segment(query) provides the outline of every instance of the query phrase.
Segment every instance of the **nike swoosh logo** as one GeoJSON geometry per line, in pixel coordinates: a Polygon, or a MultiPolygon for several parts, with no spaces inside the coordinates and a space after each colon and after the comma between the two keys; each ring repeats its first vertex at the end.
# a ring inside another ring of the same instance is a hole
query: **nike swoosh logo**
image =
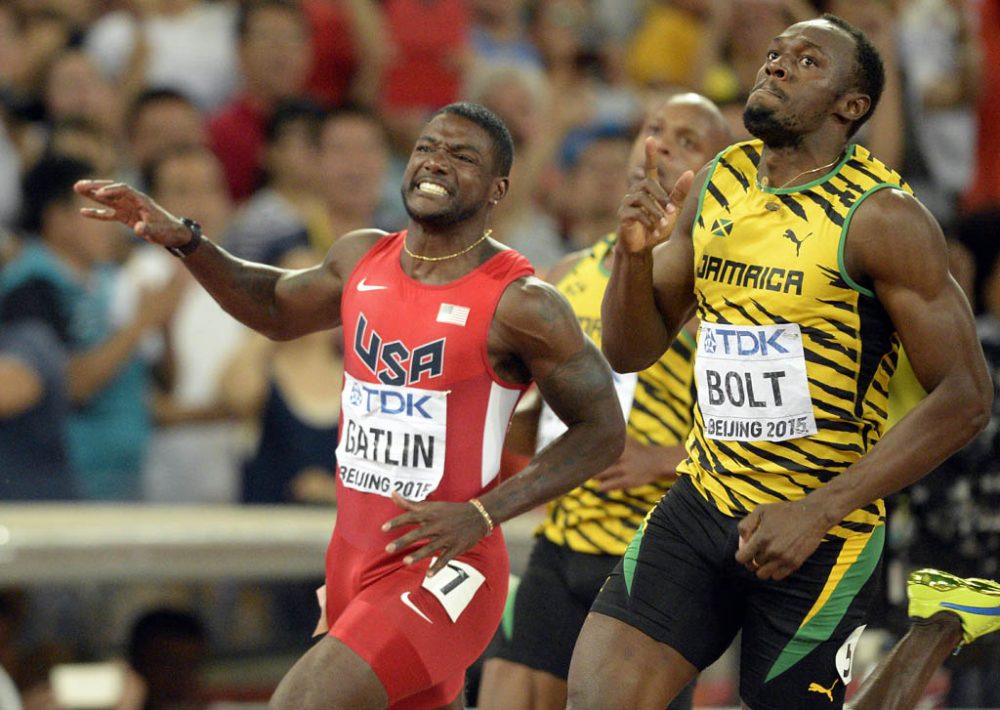
{"type": "Polygon", "coordinates": [[[434,623],[431,619],[419,609],[415,605],[409,598],[411,593],[409,590],[400,595],[400,599],[404,604],[429,623],[434,623]]]}
{"type": "Polygon", "coordinates": [[[362,281],[357,284],[357,290],[361,292],[373,291],[378,290],[384,290],[388,288],[388,286],[382,285],[375,285],[367,284],[365,278],[363,278],[362,281]]]}
{"type": "Polygon", "coordinates": [[[1000,605],[993,607],[980,607],[961,605],[945,602],[941,602],[939,606],[946,608],[961,611],[989,616],[1000,616],[1000,605]]]}

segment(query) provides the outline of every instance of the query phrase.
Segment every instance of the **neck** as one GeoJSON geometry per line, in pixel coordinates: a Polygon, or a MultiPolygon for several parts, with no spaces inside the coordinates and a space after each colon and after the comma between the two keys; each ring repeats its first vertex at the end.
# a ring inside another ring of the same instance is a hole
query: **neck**
{"type": "Polygon", "coordinates": [[[410,218],[407,227],[407,244],[410,250],[429,256],[444,255],[466,246],[479,239],[487,229],[485,220],[470,220],[457,224],[440,227],[422,225],[410,218]],[[418,251],[417,247],[422,247],[425,251],[418,251]]]}
{"type": "Polygon", "coordinates": [[[757,177],[764,184],[765,179],[770,188],[793,187],[813,181],[828,173],[842,157],[847,146],[846,141],[841,139],[831,140],[810,140],[813,136],[805,139],[799,145],[779,148],[764,146],[757,177]]]}

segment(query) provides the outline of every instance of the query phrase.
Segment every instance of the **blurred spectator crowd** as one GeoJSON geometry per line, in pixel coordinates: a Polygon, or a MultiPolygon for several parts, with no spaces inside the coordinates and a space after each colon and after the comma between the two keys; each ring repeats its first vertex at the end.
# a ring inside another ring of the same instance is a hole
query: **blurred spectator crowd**
{"type": "MultiPolygon", "coordinates": [[[[211,238],[239,257],[297,269],[316,264],[336,237],[367,225],[393,231],[406,226],[398,185],[412,143],[430,113],[451,101],[472,100],[489,106],[507,122],[517,147],[509,195],[494,213],[494,235],[527,255],[539,271],[615,229],[631,139],[653,95],[694,90],[717,102],[742,140],[742,107],[771,38],[792,23],[830,11],[865,29],[882,52],[889,80],[880,107],[858,140],[903,174],[945,229],[954,255],[954,272],[972,301],[994,373],[1000,372],[1000,79],[1000,0],[83,0],[4,0],[0,5],[0,501],[37,500],[333,504],[333,455],[342,367],[339,333],[321,333],[289,343],[270,342],[231,320],[173,258],[109,224],[80,219],[72,184],[83,177],[124,180],[140,187],[172,213],[197,219],[211,238]]],[[[902,558],[923,564],[933,548],[968,562],[956,573],[1000,576],[1000,411],[986,432],[962,455],[908,495],[896,545],[902,558]]]]}

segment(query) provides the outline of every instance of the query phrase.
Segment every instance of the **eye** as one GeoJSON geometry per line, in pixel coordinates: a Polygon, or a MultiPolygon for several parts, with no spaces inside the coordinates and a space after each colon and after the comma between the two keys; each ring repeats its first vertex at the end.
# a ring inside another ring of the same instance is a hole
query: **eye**
{"type": "Polygon", "coordinates": [[[681,146],[686,149],[697,149],[698,145],[692,138],[683,136],[678,140],[681,146]]]}
{"type": "Polygon", "coordinates": [[[429,152],[430,150],[429,146],[425,145],[417,145],[414,149],[415,152],[429,152]]]}
{"type": "Polygon", "coordinates": [[[647,127],[647,134],[653,136],[660,135],[663,131],[662,126],[658,124],[652,124],[647,127]]]}
{"type": "Polygon", "coordinates": [[[804,66],[810,67],[816,65],[816,61],[810,56],[806,55],[801,58],[800,61],[804,66]]]}
{"type": "Polygon", "coordinates": [[[464,154],[459,154],[457,157],[460,161],[471,164],[475,163],[475,160],[470,155],[464,154]]]}
{"type": "Polygon", "coordinates": [[[768,61],[772,61],[776,60],[779,56],[778,52],[774,50],[767,51],[766,57],[768,61]]]}

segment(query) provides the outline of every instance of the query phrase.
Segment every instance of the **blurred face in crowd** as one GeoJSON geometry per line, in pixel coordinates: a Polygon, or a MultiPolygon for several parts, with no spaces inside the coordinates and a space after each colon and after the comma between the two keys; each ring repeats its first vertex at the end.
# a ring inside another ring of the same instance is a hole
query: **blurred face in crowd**
{"type": "Polygon", "coordinates": [[[15,18],[13,8],[8,5],[0,5],[0,84],[8,84],[20,80],[23,63],[24,51],[22,35],[15,18]]]}
{"type": "Polygon", "coordinates": [[[568,182],[569,198],[573,204],[573,210],[585,218],[600,218],[617,213],[621,197],[627,190],[628,184],[627,175],[629,160],[630,143],[624,138],[615,137],[597,139],[583,149],[569,175],[568,182]]]}
{"type": "Polygon", "coordinates": [[[94,177],[104,179],[114,179],[117,165],[117,153],[114,142],[110,135],[96,127],[81,125],[65,125],[56,127],[50,136],[48,148],[50,152],[79,159],[94,166],[94,177]]]}
{"type": "Polygon", "coordinates": [[[306,118],[302,118],[285,123],[271,144],[266,147],[263,163],[272,186],[294,190],[313,190],[317,188],[320,172],[317,157],[318,146],[313,120],[306,118]]]}
{"type": "Polygon", "coordinates": [[[118,111],[117,96],[109,82],[105,80],[93,62],[82,51],[68,50],[54,60],[50,68],[44,91],[45,105],[51,121],[74,117],[84,117],[113,132],[118,130],[118,111]]]}
{"type": "Polygon", "coordinates": [[[646,138],[655,137],[660,145],[658,167],[661,181],[669,190],[684,171],[690,170],[696,172],[730,142],[723,117],[705,98],[693,94],[683,94],[659,101],[652,105],[632,146],[629,162],[628,174],[630,182],[641,180],[644,175],[646,138]]]}
{"type": "Polygon", "coordinates": [[[373,214],[380,200],[388,162],[388,150],[386,138],[380,126],[367,116],[349,113],[328,118],[321,129],[319,161],[320,188],[332,211],[353,215],[373,214]]]}
{"type": "Polygon", "coordinates": [[[143,107],[134,118],[131,134],[131,153],[136,165],[145,166],[155,157],[180,147],[207,145],[207,133],[202,115],[191,103],[173,98],[165,98],[150,102],[143,107]]]}
{"type": "Polygon", "coordinates": [[[516,76],[512,75],[493,85],[481,99],[481,103],[496,113],[504,122],[510,131],[516,148],[531,142],[540,130],[540,113],[536,97],[527,83],[516,76]]]}
{"type": "Polygon", "coordinates": [[[150,190],[152,197],[168,211],[180,215],[190,216],[200,222],[207,234],[221,235],[228,225],[233,208],[224,179],[222,168],[216,157],[209,150],[187,150],[180,153],[166,157],[157,165],[150,190]]]}
{"type": "Polygon", "coordinates": [[[85,199],[75,194],[65,202],[53,202],[43,211],[41,234],[52,249],[58,253],[68,262],[84,272],[96,264],[114,261],[118,257],[123,239],[123,234],[116,223],[87,219],[80,216],[80,209],[92,205],[85,199]]]}
{"type": "Polygon", "coordinates": [[[249,16],[245,34],[240,43],[240,58],[248,88],[253,93],[266,100],[271,101],[298,95],[306,80],[311,60],[311,42],[306,23],[303,17],[287,9],[278,7],[261,7],[249,16]]]}

